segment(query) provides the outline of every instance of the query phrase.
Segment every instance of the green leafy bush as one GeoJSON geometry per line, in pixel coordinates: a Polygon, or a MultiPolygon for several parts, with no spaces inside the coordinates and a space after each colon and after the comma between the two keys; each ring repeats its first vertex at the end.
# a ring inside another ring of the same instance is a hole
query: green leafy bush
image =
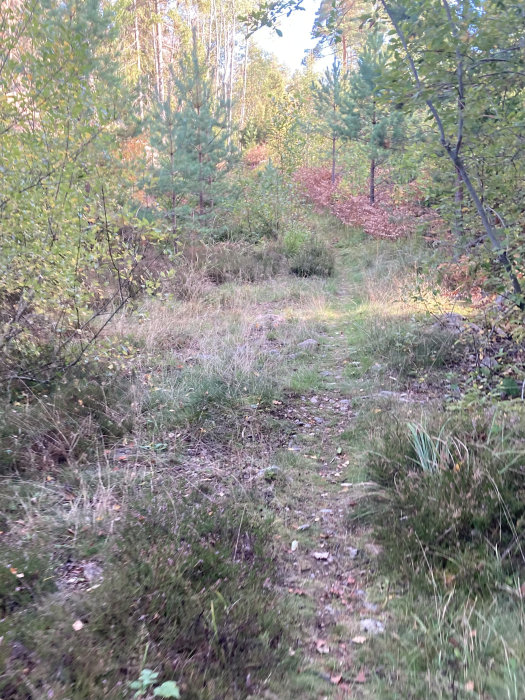
{"type": "Polygon", "coordinates": [[[293,256],[298,254],[302,247],[310,243],[312,238],[312,234],[310,230],[304,226],[292,225],[287,228],[282,238],[283,246],[287,256],[293,256]]]}

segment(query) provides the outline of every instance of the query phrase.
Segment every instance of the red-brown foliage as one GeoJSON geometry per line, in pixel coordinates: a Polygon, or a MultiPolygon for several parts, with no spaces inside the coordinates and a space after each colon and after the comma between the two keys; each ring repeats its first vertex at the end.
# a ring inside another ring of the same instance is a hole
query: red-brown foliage
{"type": "Polygon", "coordinates": [[[304,167],[297,171],[295,178],[305,194],[314,204],[318,210],[327,209],[346,225],[362,228],[368,235],[378,238],[395,239],[414,232],[418,224],[425,221],[435,223],[436,216],[413,201],[416,193],[409,185],[407,195],[400,197],[399,192],[395,194],[393,186],[384,186],[376,194],[376,204],[371,204],[367,195],[354,195],[343,185],[340,176],[332,185],[330,169],[322,167],[312,168],[304,167]]]}
{"type": "Polygon", "coordinates": [[[247,149],[243,154],[243,160],[246,165],[250,168],[254,168],[258,166],[262,163],[268,160],[268,148],[266,144],[260,144],[247,149]]]}

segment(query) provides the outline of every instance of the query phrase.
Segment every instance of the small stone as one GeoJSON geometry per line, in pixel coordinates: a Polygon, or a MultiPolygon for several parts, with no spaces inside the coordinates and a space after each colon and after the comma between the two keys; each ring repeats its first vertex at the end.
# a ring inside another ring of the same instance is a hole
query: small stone
{"type": "Polygon", "coordinates": [[[328,560],[330,555],[329,552],[323,551],[321,552],[313,552],[312,555],[316,560],[328,560]]]}
{"type": "Polygon", "coordinates": [[[312,350],[318,347],[319,344],[318,341],[312,338],[310,338],[298,343],[297,347],[303,349],[307,349],[312,350]]]}
{"type": "Polygon", "coordinates": [[[365,632],[371,635],[376,635],[384,632],[384,627],[383,623],[378,620],[371,618],[367,618],[360,621],[360,627],[361,631],[365,632]]]}
{"type": "Polygon", "coordinates": [[[98,580],[102,578],[103,571],[101,567],[97,563],[93,562],[86,562],[83,567],[84,575],[88,582],[92,582],[98,580]]]}
{"type": "Polygon", "coordinates": [[[485,357],[480,361],[480,366],[491,370],[496,369],[497,369],[499,365],[497,361],[493,358],[489,357],[485,357]]]}

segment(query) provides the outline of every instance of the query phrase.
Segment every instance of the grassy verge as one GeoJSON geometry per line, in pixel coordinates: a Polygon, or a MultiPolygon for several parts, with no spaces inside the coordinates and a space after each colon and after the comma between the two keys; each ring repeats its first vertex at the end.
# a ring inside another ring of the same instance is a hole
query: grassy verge
{"type": "MultiPolygon", "coordinates": [[[[278,264],[271,274],[259,258],[248,282],[226,248],[213,252],[214,281],[199,268],[189,270],[181,290],[146,301],[131,315],[121,316],[99,348],[98,362],[81,368],[64,383],[38,392],[20,386],[5,395],[1,423],[0,698],[132,698],[145,669],[158,673],[155,683],[176,682],[184,698],[307,698],[352,696],[366,698],[520,698],[523,676],[523,439],[521,402],[458,402],[462,356],[470,351],[467,339],[437,320],[413,293],[421,277],[420,261],[433,253],[417,239],[377,242],[322,217],[311,219],[315,240],[328,239],[337,251],[336,277],[302,276],[285,274],[278,264]],[[361,620],[372,615],[382,618],[386,631],[357,645],[361,620]],[[311,556],[321,548],[332,556],[326,566],[311,556]],[[349,583],[367,595],[353,600],[349,583]],[[345,599],[339,615],[334,600],[345,599]]],[[[457,311],[445,295],[439,309],[457,311]]],[[[138,697],[152,697],[153,683],[144,687],[138,697]]],[[[249,250],[239,247],[242,268],[249,250]]]]}

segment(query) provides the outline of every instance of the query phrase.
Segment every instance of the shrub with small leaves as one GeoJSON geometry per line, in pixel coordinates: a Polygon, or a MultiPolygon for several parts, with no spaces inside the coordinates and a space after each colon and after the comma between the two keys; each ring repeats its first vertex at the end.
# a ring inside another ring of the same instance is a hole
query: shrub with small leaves
{"type": "Polygon", "coordinates": [[[329,277],[334,274],[335,266],[335,259],[332,251],[328,245],[320,239],[316,238],[311,238],[302,244],[298,249],[290,258],[290,271],[294,274],[300,277],[308,277],[312,276],[329,277]]]}

